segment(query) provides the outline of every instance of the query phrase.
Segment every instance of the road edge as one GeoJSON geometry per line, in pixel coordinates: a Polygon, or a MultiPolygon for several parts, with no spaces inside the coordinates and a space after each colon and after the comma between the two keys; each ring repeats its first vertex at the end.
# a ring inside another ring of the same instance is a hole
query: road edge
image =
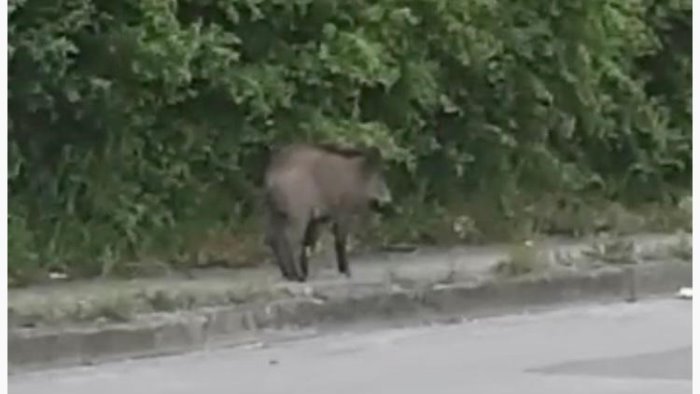
{"type": "Polygon", "coordinates": [[[624,267],[604,267],[591,272],[550,274],[537,276],[491,280],[479,283],[460,282],[411,287],[394,286],[343,292],[312,291],[293,298],[249,305],[203,308],[192,311],[149,315],[132,322],[88,327],[72,327],[57,329],[11,329],[8,334],[8,364],[11,373],[30,370],[93,364],[110,361],[166,355],[263,341],[273,333],[296,332],[301,328],[318,328],[372,321],[400,322],[441,320],[447,318],[465,318],[510,313],[531,308],[574,302],[634,301],[641,297],[675,292],[681,286],[690,286],[692,279],[692,264],[677,262],[663,262],[624,267]]]}

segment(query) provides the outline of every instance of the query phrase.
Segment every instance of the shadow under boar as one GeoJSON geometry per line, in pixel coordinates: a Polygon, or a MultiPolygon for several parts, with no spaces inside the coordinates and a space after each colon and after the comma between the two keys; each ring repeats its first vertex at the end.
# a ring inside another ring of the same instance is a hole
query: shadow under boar
{"type": "Polygon", "coordinates": [[[350,274],[346,254],[346,242],[351,225],[357,216],[363,216],[371,209],[381,211],[391,203],[392,197],[382,173],[382,159],[379,150],[372,148],[366,150],[327,145],[296,144],[285,147],[273,154],[265,173],[265,202],[267,210],[267,224],[265,242],[271,249],[284,278],[301,282],[306,281],[308,274],[308,263],[307,248],[316,244],[320,224],[331,223],[338,270],[349,278],[350,274]]]}

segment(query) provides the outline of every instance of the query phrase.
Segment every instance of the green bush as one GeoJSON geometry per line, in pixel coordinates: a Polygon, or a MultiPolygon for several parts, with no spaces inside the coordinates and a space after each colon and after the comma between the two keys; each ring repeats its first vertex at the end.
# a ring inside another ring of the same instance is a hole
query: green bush
{"type": "Polygon", "coordinates": [[[88,276],[116,271],[126,262],[148,258],[185,259],[215,234],[246,234],[257,216],[258,186],[269,149],[289,141],[334,141],[371,143],[380,147],[391,162],[390,178],[397,194],[420,200],[428,211],[489,195],[505,216],[515,203],[549,193],[573,195],[592,193],[623,202],[664,201],[689,190],[691,166],[690,52],[690,0],[667,1],[647,0],[388,0],[383,2],[322,0],[69,0],[65,1],[9,0],[10,275],[27,277],[55,266],[88,276]]]}

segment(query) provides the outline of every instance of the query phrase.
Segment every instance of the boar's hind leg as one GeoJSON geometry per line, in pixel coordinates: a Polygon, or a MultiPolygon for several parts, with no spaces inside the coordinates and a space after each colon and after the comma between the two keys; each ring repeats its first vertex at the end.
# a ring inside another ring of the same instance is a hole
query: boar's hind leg
{"type": "Polygon", "coordinates": [[[313,219],[308,222],[304,233],[302,249],[301,253],[302,255],[300,262],[305,279],[308,274],[308,259],[307,250],[314,247],[316,245],[318,238],[319,227],[322,223],[322,220],[317,219],[313,219]]]}
{"type": "Polygon", "coordinates": [[[312,221],[308,221],[306,225],[303,238],[301,243],[301,247],[299,253],[299,265],[301,277],[300,278],[302,281],[307,279],[308,275],[308,257],[307,250],[312,244],[315,237],[315,223],[312,221]]]}
{"type": "Polygon", "coordinates": [[[304,238],[306,230],[307,222],[302,220],[295,219],[290,221],[285,233],[286,248],[288,252],[287,266],[292,272],[294,279],[299,282],[305,282],[308,270],[304,245],[304,238]]]}
{"type": "Polygon", "coordinates": [[[338,268],[339,272],[344,274],[348,277],[352,276],[349,269],[346,253],[346,249],[347,239],[348,234],[347,225],[341,221],[335,221],[333,224],[333,230],[335,242],[335,248],[338,268]]]}

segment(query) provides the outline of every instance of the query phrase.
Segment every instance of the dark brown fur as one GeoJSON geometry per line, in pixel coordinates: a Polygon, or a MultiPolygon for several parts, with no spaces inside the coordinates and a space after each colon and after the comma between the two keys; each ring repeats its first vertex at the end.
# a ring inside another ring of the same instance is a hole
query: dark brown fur
{"type": "Polygon", "coordinates": [[[266,240],[284,277],[290,280],[305,281],[308,275],[306,248],[316,243],[319,225],[328,221],[332,224],[338,268],[341,273],[350,275],[346,254],[346,243],[351,221],[355,215],[364,211],[374,203],[386,204],[391,198],[381,173],[381,156],[377,150],[364,150],[325,144],[321,145],[298,144],[285,147],[274,154],[265,173],[265,192],[268,217],[266,240]]]}

